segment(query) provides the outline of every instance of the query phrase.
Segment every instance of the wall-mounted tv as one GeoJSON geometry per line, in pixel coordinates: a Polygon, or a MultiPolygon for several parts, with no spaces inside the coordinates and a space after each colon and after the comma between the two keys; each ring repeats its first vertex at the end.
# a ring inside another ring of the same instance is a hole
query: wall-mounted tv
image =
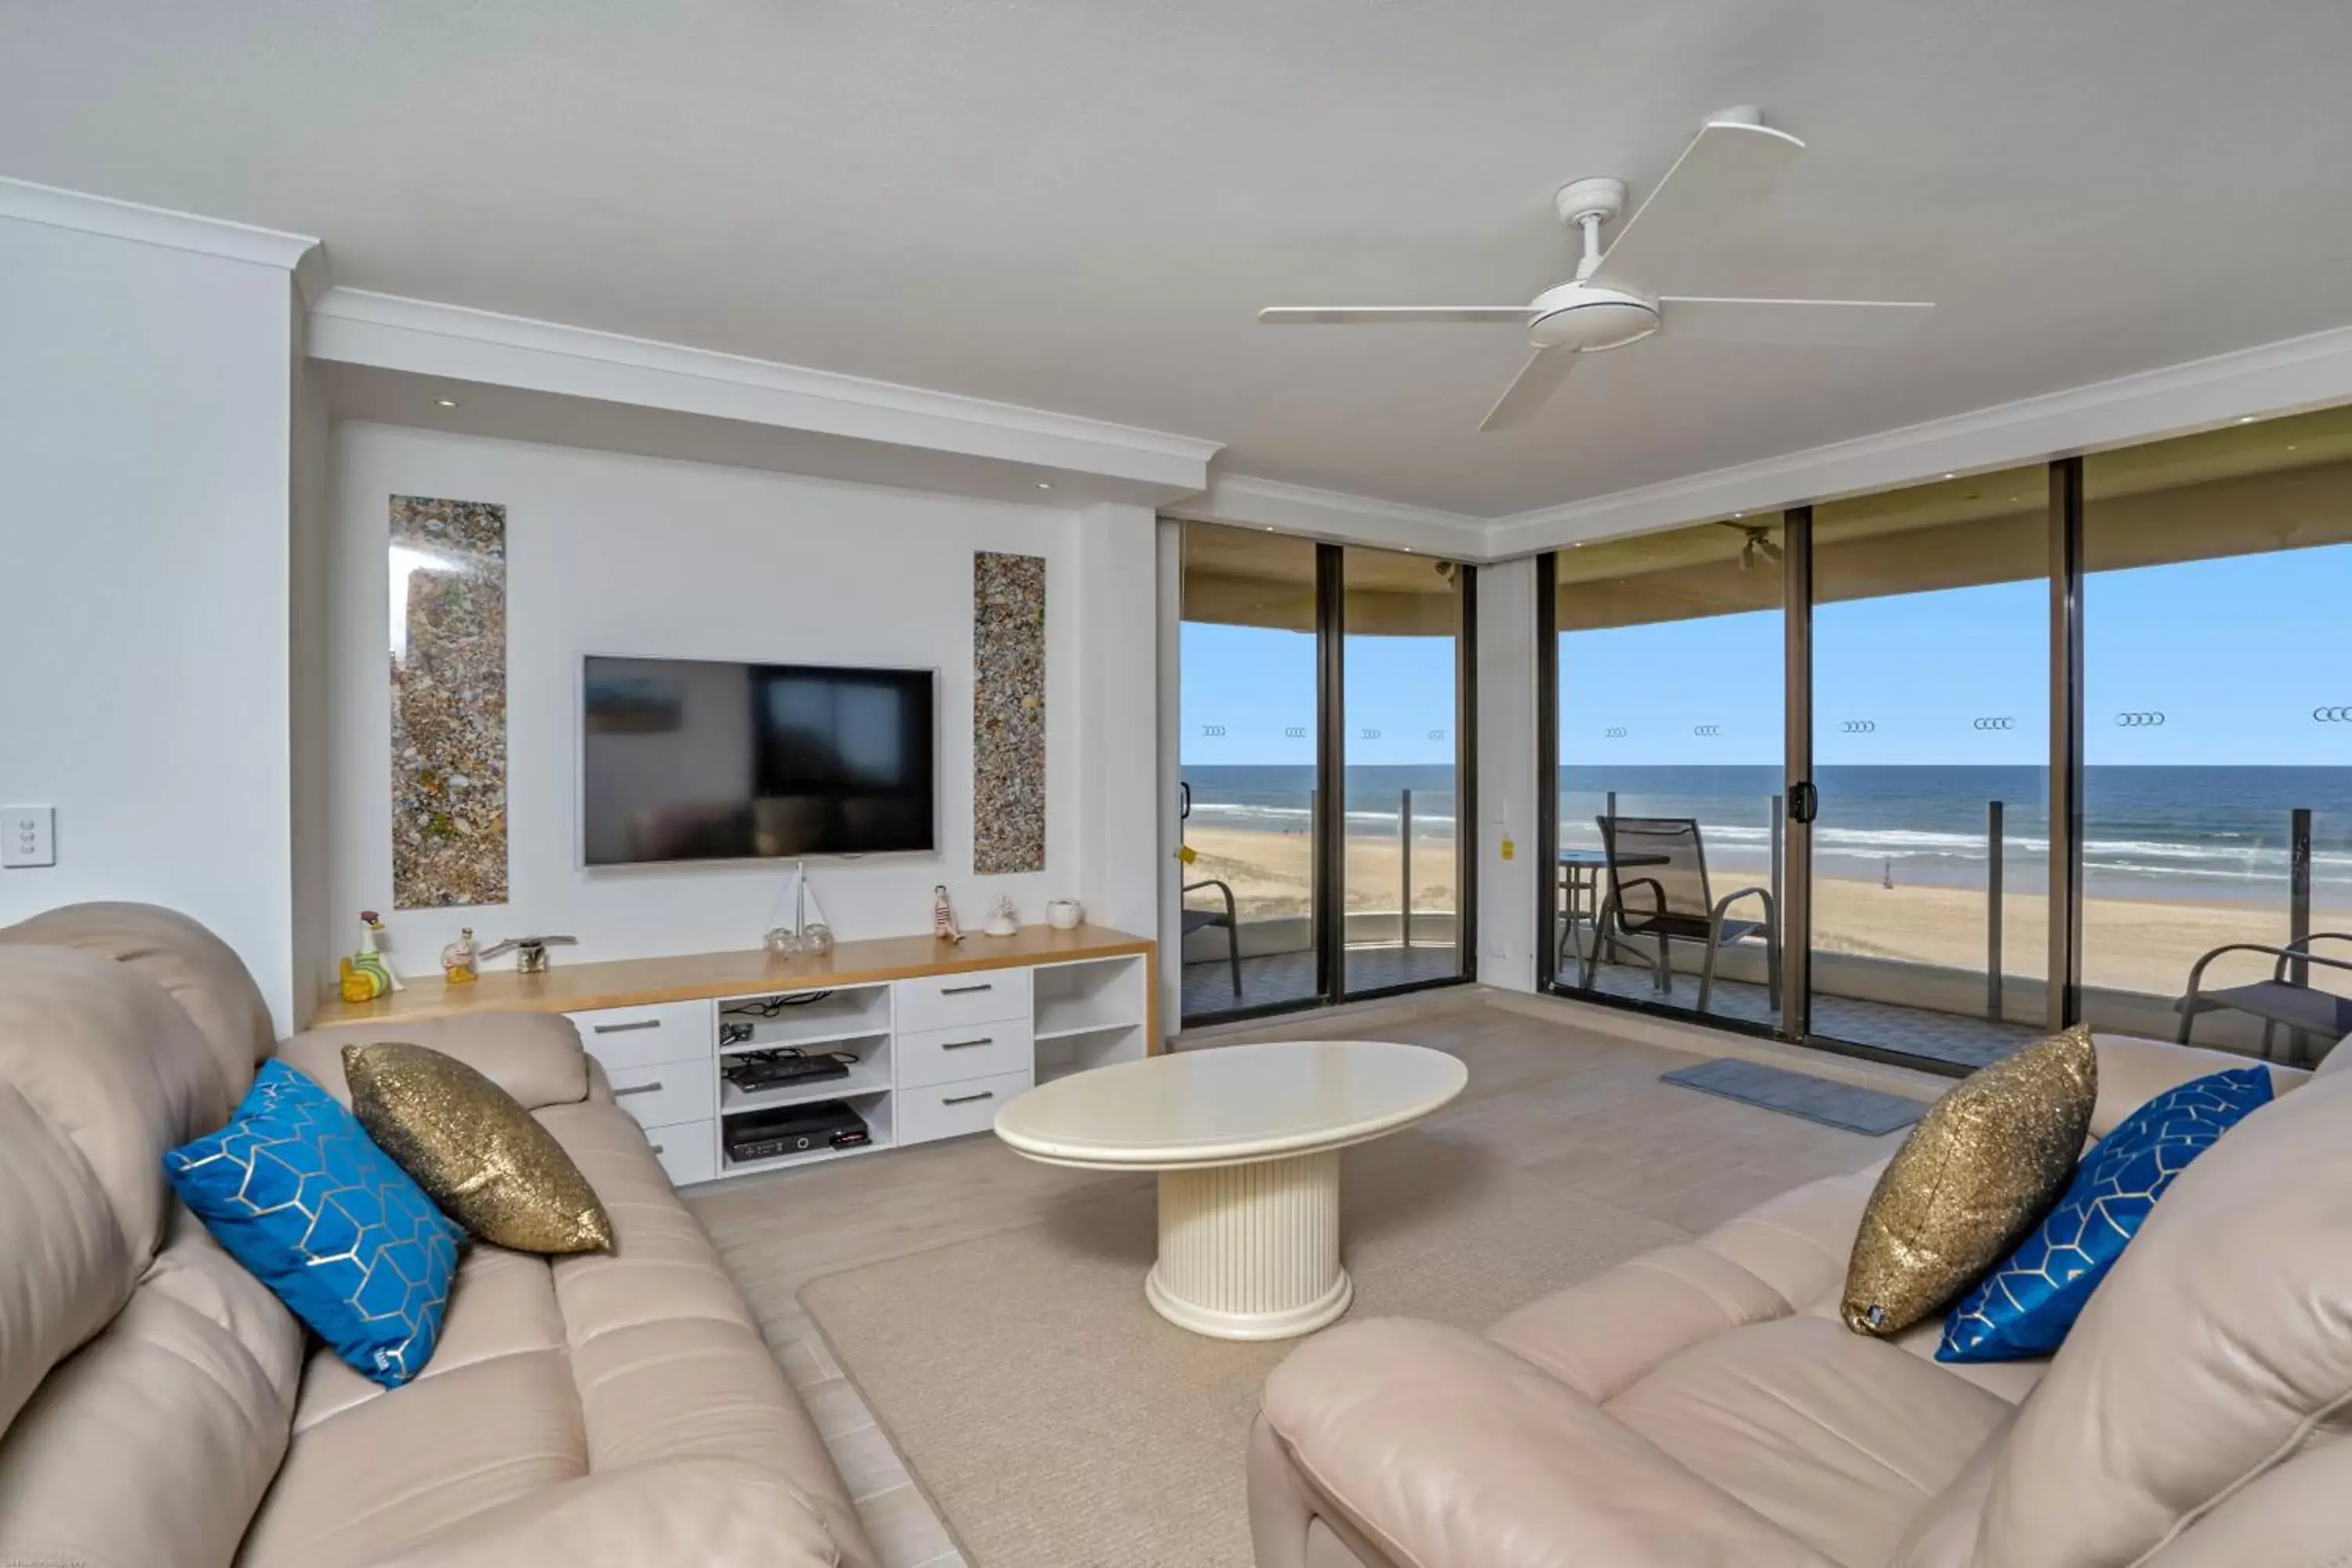
{"type": "Polygon", "coordinates": [[[583,672],[581,823],[583,863],[590,868],[936,850],[934,671],[588,656],[583,672]]]}

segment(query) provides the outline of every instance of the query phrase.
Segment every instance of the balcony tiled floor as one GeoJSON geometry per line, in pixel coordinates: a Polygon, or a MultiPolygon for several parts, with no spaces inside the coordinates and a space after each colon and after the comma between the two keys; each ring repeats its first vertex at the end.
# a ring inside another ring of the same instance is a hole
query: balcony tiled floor
{"type": "MultiPolygon", "coordinates": [[[[2001,1059],[2043,1033],[2034,1026],[1895,1005],[1874,1001],[1816,994],[1811,1011],[1814,1035],[1972,1068],[2001,1059]]],[[[1605,994],[1696,1009],[1697,977],[1675,973],[1669,994],[1655,992],[1651,969],[1641,965],[1604,963],[1597,966],[1593,989],[1605,994]]],[[[1718,978],[1711,994],[1709,1016],[1769,1026],[1779,1022],[1764,985],[1718,978]]],[[[1571,965],[1559,977],[1572,983],[1576,974],[1571,965]]]]}
{"type": "MultiPolygon", "coordinates": [[[[1186,963],[1181,969],[1183,1017],[1192,1020],[1254,1007],[1313,997],[1316,991],[1315,955],[1309,951],[1244,958],[1241,963],[1242,995],[1234,997],[1231,970],[1224,959],[1186,963]]],[[[1347,950],[1347,986],[1352,994],[1450,977],[1459,973],[1460,956],[1451,945],[1436,947],[1352,947],[1347,950]]]]}

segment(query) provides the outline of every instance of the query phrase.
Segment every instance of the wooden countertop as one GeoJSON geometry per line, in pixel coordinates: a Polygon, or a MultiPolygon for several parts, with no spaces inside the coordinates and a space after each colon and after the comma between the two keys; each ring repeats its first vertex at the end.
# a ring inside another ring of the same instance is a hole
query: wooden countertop
{"type": "Polygon", "coordinates": [[[926,935],[845,942],[823,956],[777,957],[761,949],[640,959],[566,963],[558,948],[548,971],[533,975],[494,970],[469,984],[452,986],[438,978],[404,976],[407,988],[362,1004],[349,1004],[331,992],[323,996],[310,1021],[310,1028],[503,1011],[569,1012],[832,985],[838,986],[1065,961],[1150,954],[1156,945],[1147,939],[1093,924],[1065,931],[1033,924],[1004,939],[970,931],[960,945],[926,935]]]}

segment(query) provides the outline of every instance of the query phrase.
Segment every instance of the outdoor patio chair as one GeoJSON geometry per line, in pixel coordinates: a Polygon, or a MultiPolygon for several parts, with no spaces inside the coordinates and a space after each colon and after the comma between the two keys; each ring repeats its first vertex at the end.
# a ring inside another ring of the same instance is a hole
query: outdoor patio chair
{"type": "Polygon", "coordinates": [[[1233,993],[1237,1001],[1242,997],[1243,989],[1238,953],[1238,930],[1234,894],[1229,885],[1222,879],[1208,879],[1184,885],[1181,891],[1186,893],[1203,889],[1214,889],[1223,896],[1223,910],[1184,908],[1181,912],[1181,935],[1187,937],[1197,931],[1213,927],[1221,927],[1225,930],[1233,993]]]}
{"type": "Polygon", "coordinates": [[[1672,992],[1671,944],[1675,942],[1696,942],[1704,949],[1697,1004],[1700,1012],[1708,1008],[1718,951],[1758,935],[1765,944],[1769,1002],[1777,1014],[1780,994],[1780,958],[1776,904],[1769,889],[1744,887],[1717,899],[1711,895],[1699,824],[1693,818],[1597,816],[1606,859],[1608,887],[1591,953],[1584,962],[1579,983],[1589,988],[1602,942],[1641,952],[1643,942],[1654,944],[1654,988],[1663,994],[1672,992]],[[1762,902],[1761,921],[1727,919],[1730,905],[1750,897],[1762,902]]]}
{"type": "Polygon", "coordinates": [[[2300,1035],[2321,1035],[2332,1042],[2352,1033],[2352,998],[2311,987],[2307,983],[2308,965],[2317,965],[2339,971],[2352,971],[2352,962],[2313,954],[2310,944],[2324,941],[2352,942],[2352,933],[2320,931],[2281,946],[2245,942],[2227,943],[2204,953],[2192,967],[2187,993],[2174,1005],[2181,1018],[2177,1038],[2179,1044],[2189,1044],[2195,1017],[2206,1011],[2233,1010],[2263,1019],[2263,1051],[2265,1059],[2272,1058],[2276,1030],[2283,1025],[2300,1035]],[[2202,980],[2208,965],[2220,956],[2235,952],[2256,952],[2275,957],[2271,979],[2206,991],[2202,980]]]}

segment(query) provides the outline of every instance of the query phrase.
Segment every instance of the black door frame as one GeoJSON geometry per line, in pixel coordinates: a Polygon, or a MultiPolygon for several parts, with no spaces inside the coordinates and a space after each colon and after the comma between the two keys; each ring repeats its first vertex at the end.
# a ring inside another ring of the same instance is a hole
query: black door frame
{"type": "Polygon", "coordinates": [[[1345,550],[1341,544],[1317,542],[1314,591],[1317,683],[1315,808],[1310,825],[1310,878],[1316,994],[1179,1018],[1181,1027],[1218,1026],[1470,983],[1475,979],[1477,888],[1476,816],[1476,567],[1454,563],[1458,621],[1455,655],[1455,828],[1457,964],[1451,975],[1356,991],[1347,985],[1345,952],[1345,550]]]}

